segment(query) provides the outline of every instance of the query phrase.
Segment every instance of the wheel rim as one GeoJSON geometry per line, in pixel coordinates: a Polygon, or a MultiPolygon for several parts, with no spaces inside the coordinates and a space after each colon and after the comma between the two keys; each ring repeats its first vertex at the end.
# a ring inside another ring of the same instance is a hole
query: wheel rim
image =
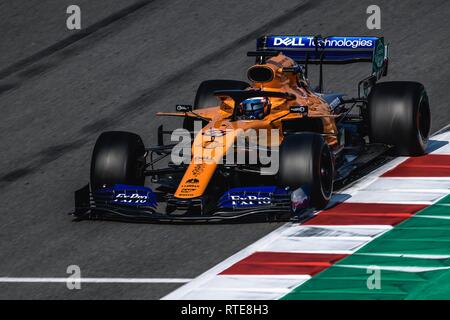
{"type": "Polygon", "coordinates": [[[324,147],[321,153],[319,171],[320,169],[320,182],[323,195],[327,199],[331,196],[333,184],[333,165],[330,152],[327,147],[324,147]]]}

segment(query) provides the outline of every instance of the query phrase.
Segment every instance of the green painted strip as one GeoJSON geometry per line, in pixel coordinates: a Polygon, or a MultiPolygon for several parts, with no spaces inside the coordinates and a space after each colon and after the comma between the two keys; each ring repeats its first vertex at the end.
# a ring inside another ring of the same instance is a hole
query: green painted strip
{"type": "Polygon", "coordinates": [[[446,230],[450,232],[450,219],[439,219],[435,218],[423,217],[419,215],[415,215],[410,218],[402,223],[401,226],[402,229],[409,229],[420,230],[424,229],[433,230],[446,230]]]}
{"type": "Polygon", "coordinates": [[[421,215],[436,216],[446,216],[450,218],[450,195],[447,195],[436,203],[424,209],[417,213],[415,214],[419,216],[421,215]]]}
{"type": "Polygon", "coordinates": [[[398,225],[393,229],[375,239],[352,255],[347,257],[304,283],[282,298],[286,300],[297,299],[436,299],[450,299],[450,270],[439,270],[415,272],[406,272],[407,268],[402,271],[383,270],[383,267],[395,267],[401,270],[406,267],[435,268],[443,268],[450,267],[450,259],[446,257],[442,258],[433,258],[428,255],[450,255],[450,195],[439,201],[435,204],[422,210],[414,216],[398,225]],[[369,289],[368,282],[373,284],[373,272],[369,268],[374,266],[380,267],[380,288],[369,289]],[[380,254],[394,254],[403,255],[407,254],[424,255],[415,257],[395,256],[380,256],[380,254]]]}
{"type": "Polygon", "coordinates": [[[400,266],[404,267],[408,266],[427,267],[433,267],[437,268],[450,266],[450,258],[432,259],[410,258],[403,257],[389,256],[363,255],[364,254],[354,254],[346,258],[345,265],[354,265],[381,266],[400,266]]]}
{"type": "MultiPolygon", "coordinates": [[[[422,293],[433,279],[440,278],[447,271],[433,271],[416,273],[412,273],[393,271],[381,271],[380,289],[369,289],[367,284],[368,278],[371,274],[368,274],[366,269],[345,268],[333,266],[308,281],[283,298],[285,300],[299,299],[304,300],[319,299],[323,300],[334,299],[350,300],[355,299],[406,299],[417,291],[422,293]]],[[[446,288],[445,295],[449,297],[450,288],[446,288]]]]}
{"type": "Polygon", "coordinates": [[[450,206],[448,205],[433,205],[423,210],[423,212],[419,212],[418,214],[420,215],[424,215],[440,217],[441,216],[446,217],[450,217],[450,206]]]}

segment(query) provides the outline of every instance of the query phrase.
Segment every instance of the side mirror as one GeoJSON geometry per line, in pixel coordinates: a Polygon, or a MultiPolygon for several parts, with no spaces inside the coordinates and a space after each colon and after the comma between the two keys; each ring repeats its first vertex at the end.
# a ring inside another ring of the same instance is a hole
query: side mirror
{"type": "Polygon", "coordinates": [[[298,105],[296,106],[291,106],[290,109],[290,113],[297,113],[301,114],[305,116],[308,114],[308,107],[306,106],[302,106],[298,105]]]}
{"type": "Polygon", "coordinates": [[[177,105],[176,106],[176,111],[179,112],[188,112],[192,111],[193,108],[192,105],[187,105],[179,104],[177,105]]]}

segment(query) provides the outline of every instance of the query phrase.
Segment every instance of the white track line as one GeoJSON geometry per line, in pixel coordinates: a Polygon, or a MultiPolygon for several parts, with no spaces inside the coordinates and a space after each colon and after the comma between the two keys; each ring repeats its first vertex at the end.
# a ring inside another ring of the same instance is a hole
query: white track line
{"type": "MultiPolygon", "coordinates": [[[[446,270],[450,269],[450,266],[438,267],[430,267],[408,266],[376,266],[376,268],[380,270],[391,271],[404,272],[413,273],[426,272],[433,271],[446,270]]],[[[374,266],[370,265],[341,265],[337,264],[333,266],[336,267],[342,268],[363,269],[367,269],[374,266]]]]}
{"type": "Polygon", "coordinates": [[[83,278],[55,277],[0,277],[0,283],[65,283],[69,282],[90,283],[108,283],[112,284],[117,283],[162,283],[160,284],[169,283],[188,283],[193,279],[183,278],[83,278]]]}
{"type": "Polygon", "coordinates": [[[408,254],[388,253],[355,253],[355,255],[373,256],[390,257],[413,258],[411,259],[425,259],[429,260],[430,259],[434,260],[443,259],[450,259],[450,255],[429,254],[408,254]]]}

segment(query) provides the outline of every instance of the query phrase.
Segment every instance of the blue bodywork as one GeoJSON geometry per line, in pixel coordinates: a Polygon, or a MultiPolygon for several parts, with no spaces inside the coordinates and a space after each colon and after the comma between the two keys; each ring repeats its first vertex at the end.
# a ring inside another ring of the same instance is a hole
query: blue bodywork
{"type": "Polygon", "coordinates": [[[375,50],[379,42],[383,42],[383,38],[371,37],[329,37],[325,39],[318,39],[320,46],[316,48],[315,40],[315,36],[268,36],[264,38],[265,44],[260,39],[258,43],[258,48],[262,49],[277,50],[281,50],[286,55],[297,61],[305,61],[307,56],[311,60],[320,60],[321,50],[315,50],[319,48],[324,49],[325,53],[324,61],[362,60],[367,61],[372,61],[375,50]]]}
{"type": "MultiPolygon", "coordinates": [[[[285,189],[274,186],[258,186],[254,187],[245,187],[233,188],[224,193],[220,198],[218,202],[217,207],[221,209],[233,209],[237,210],[246,208],[257,207],[265,207],[277,204],[288,199],[292,202],[293,210],[303,208],[307,203],[307,192],[300,188],[292,192],[285,189]]],[[[113,186],[100,189],[95,192],[95,196],[96,200],[100,200],[110,205],[124,205],[132,207],[145,207],[156,208],[157,204],[156,194],[149,188],[144,186],[138,186],[122,184],[117,184],[113,186]]]]}
{"type": "Polygon", "coordinates": [[[384,37],[355,37],[349,36],[347,37],[337,36],[326,37],[314,36],[278,35],[262,36],[257,41],[257,50],[269,50],[280,51],[285,55],[293,59],[298,63],[329,64],[336,64],[358,62],[372,62],[372,72],[379,78],[382,74],[387,72],[388,54],[388,46],[384,45],[384,37]]]}
{"type": "Polygon", "coordinates": [[[328,93],[324,94],[320,93],[316,93],[329,104],[332,109],[333,109],[340,104],[343,100],[343,97],[347,94],[337,93],[328,93]]]}
{"type": "Polygon", "coordinates": [[[173,211],[158,212],[158,200],[169,204],[168,200],[164,198],[160,200],[158,194],[147,187],[122,184],[118,184],[91,191],[89,184],[75,192],[75,210],[74,215],[79,219],[100,219],[141,222],[153,222],[198,223],[221,222],[241,220],[261,219],[265,221],[272,219],[281,219],[285,221],[294,215],[298,215],[309,207],[309,194],[303,189],[289,190],[273,186],[264,186],[232,188],[223,194],[213,210],[205,212],[195,211],[203,208],[202,198],[186,199],[192,201],[197,200],[197,206],[187,214],[172,214],[173,211]]]}
{"type": "Polygon", "coordinates": [[[223,194],[219,200],[218,205],[219,208],[232,208],[234,209],[263,206],[267,206],[273,204],[274,197],[278,196],[289,195],[289,194],[285,189],[279,188],[275,186],[262,186],[258,187],[248,187],[234,188],[229,190],[223,194]]]}
{"type": "Polygon", "coordinates": [[[138,186],[122,184],[115,184],[114,186],[100,189],[96,193],[97,199],[100,198],[108,204],[112,205],[117,204],[130,206],[135,207],[147,207],[156,208],[157,204],[156,195],[150,188],[142,186],[138,186]]]}

